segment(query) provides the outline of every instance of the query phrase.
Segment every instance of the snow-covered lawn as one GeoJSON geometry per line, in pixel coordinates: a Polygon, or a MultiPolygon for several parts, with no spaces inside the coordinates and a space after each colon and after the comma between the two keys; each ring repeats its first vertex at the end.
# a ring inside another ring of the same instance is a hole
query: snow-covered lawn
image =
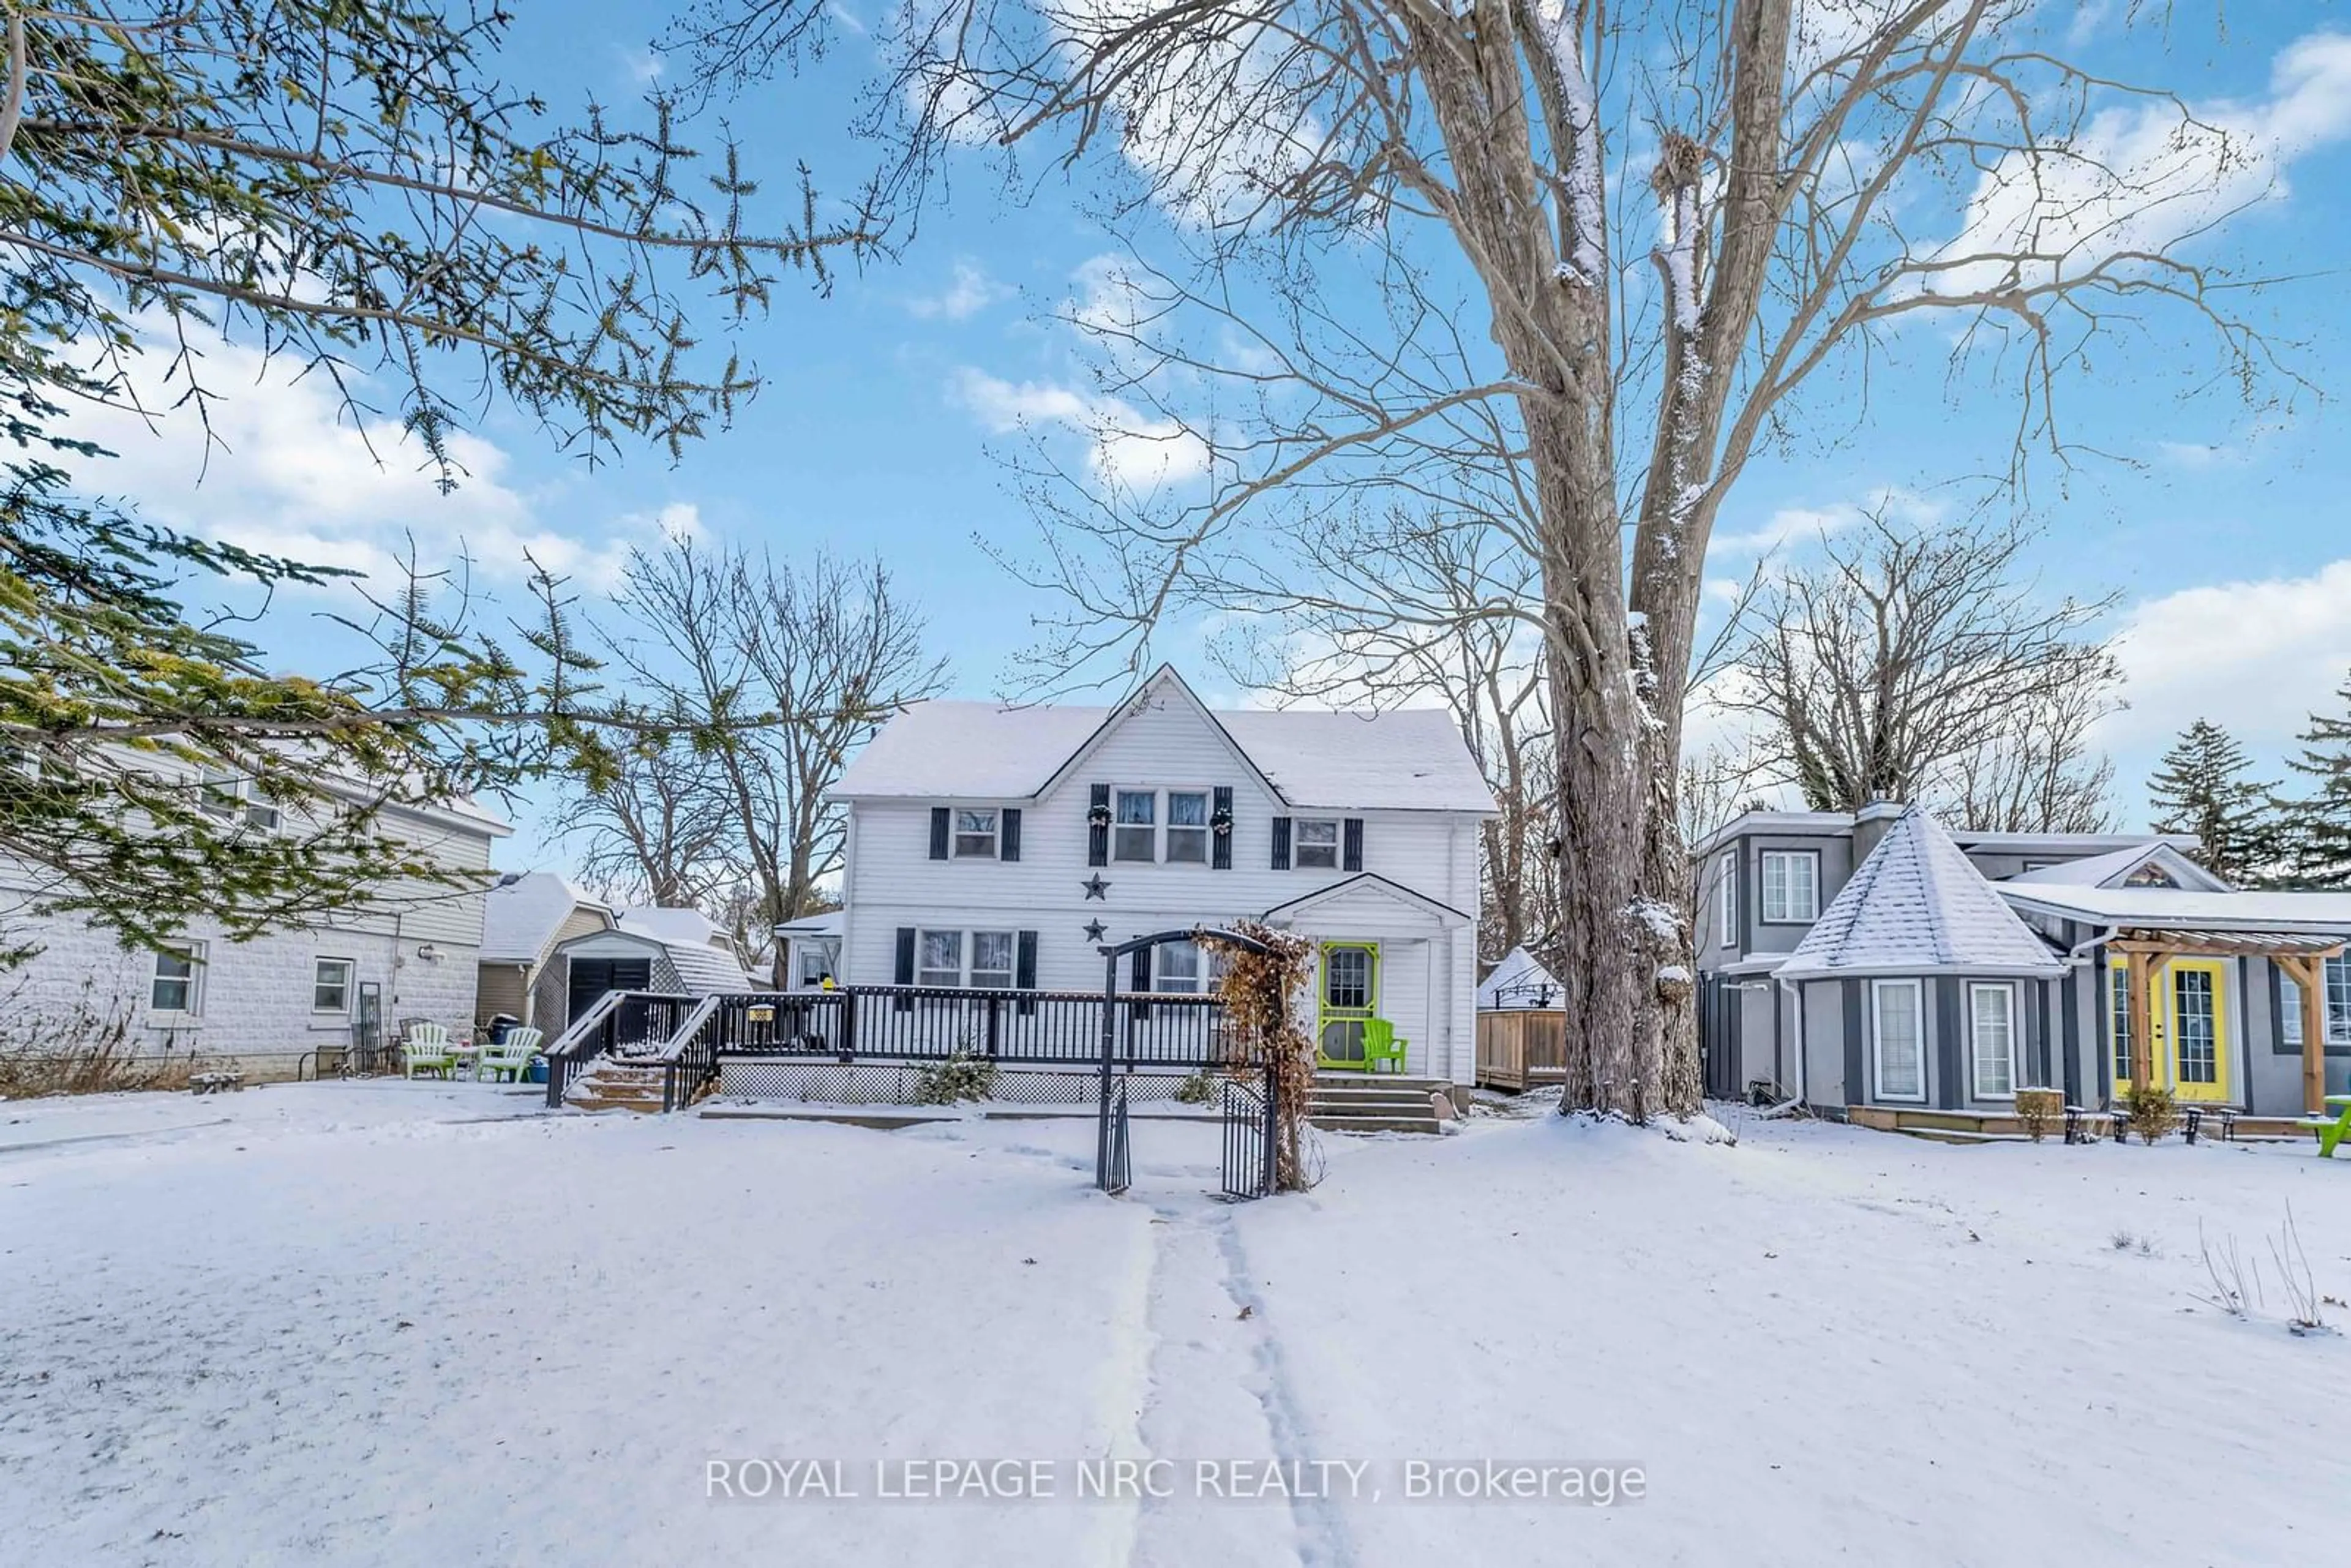
{"type": "Polygon", "coordinates": [[[803,1124],[539,1115],[529,1095],[484,1086],[371,1083],[0,1106],[0,1527],[9,1561],[70,1563],[1156,1563],[1234,1568],[1263,1563],[2323,1562],[2351,1528],[2351,1341],[2287,1333],[2269,1246],[2291,1206],[2320,1290],[2351,1299],[2351,1160],[2323,1164],[2305,1147],[1951,1148],[1838,1128],[1744,1123],[1736,1148],[1675,1144],[1651,1134],[1485,1117],[1447,1140],[1328,1141],[1329,1177],[1314,1194],[1233,1207],[1214,1201],[1214,1128],[1138,1123],[1135,1189],[1122,1201],[1092,1193],[1089,1124],[967,1122],[891,1134],[803,1124]],[[1639,1466],[1649,1495],[1609,1508],[1404,1497],[1413,1460],[1639,1466]],[[924,1458],[1040,1460],[1060,1494],[1049,1500],[883,1500],[873,1461],[924,1458]],[[708,1499],[710,1465],[838,1458],[857,1500],[708,1499]],[[1198,1460],[1336,1460],[1325,1497],[1201,1500],[1198,1460]],[[2269,1309],[2241,1323],[2210,1308],[2199,1235],[2261,1267],[2269,1309]],[[1155,1460],[1173,1497],[1079,1500],[1081,1459],[1155,1460]]]}

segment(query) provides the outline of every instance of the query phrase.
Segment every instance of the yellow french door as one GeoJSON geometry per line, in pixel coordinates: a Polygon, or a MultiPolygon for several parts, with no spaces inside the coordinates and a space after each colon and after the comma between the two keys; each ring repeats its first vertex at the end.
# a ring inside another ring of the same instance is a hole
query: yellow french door
{"type": "MultiPolygon", "coordinates": [[[[2229,1027],[2228,960],[2174,957],[2159,974],[2152,1014],[2154,1038],[2149,1054],[2151,1081],[2184,1101],[2227,1103],[2232,1099],[2231,1074],[2231,1043],[2229,1027]]],[[[2118,1093],[2130,1083],[2128,964],[2142,960],[2110,956],[2110,1040],[2113,1043],[2114,1081],[2118,1093]]]]}
{"type": "Polygon", "coordinates": [[[2169,1048],[2166,1053],[2171,1071],[2169,1086],[2181,1100],[2220,1102],[2230,1101],[2228,1017],[2226,988],[2227,962],[2214,959],[2174,959],[2166,967],[2164,989],[2169,1048]]]}

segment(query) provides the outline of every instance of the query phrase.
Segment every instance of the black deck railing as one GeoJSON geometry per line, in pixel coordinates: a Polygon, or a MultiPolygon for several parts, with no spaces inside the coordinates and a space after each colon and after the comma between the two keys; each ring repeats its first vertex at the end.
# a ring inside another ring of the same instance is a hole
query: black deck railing
{"type": "Polygon", "coordinates": [[[687,1017],[702,1004],[703,998],[684,994],[625,991],[607,992],[546,1051],[549,1107],[560,1107],[569,1082],[595,1061],[603,1057],[654,1057],[665,1054],[687,1017]]]}
{"type": "MultiPolygon", "coordinates": [[[[818,1054],[864,1060],[940,1060],[959,1051],[1008,1064],[1099,1065],[1102,1055],[1102,998],[1099,994],[893,987],[720,998],[722,1023],[716,1035],[716,1054],[818,1054]]],[[[1236,1057],[1221,1003],[1213,997],[1151,994],[1118,997],[1113,1003],[1112,1060],[1119,1066],[1196,1067],[1223,1063],[1236,1057]]]]}
{"type": "MultiPolygon", "coordinates": [[[[717,1079],[722,1061],[730,1056],[826,1056],[842,1061],[936,1061],[961,1052],[1005,1064],[1098,1068],[1102,1060],[1103,999],[1099,994],[896,987],[852,987],[830,991],[731,994],[703,998],[667,993],[612,992],[601,998],[547,1051],[549,1106],[559,1107],[569,1082],[592,1062],[606,1056],[656,1060],[664,1066],[664,1109],[684,1109],[717,1079]]],[[[1242,1064],[1219,1001],[1213,997],[1140,994],[1116,997],[1113,1007],[1112,1061],[1114,1068],[1196,1068],[1242,1064]]]]}

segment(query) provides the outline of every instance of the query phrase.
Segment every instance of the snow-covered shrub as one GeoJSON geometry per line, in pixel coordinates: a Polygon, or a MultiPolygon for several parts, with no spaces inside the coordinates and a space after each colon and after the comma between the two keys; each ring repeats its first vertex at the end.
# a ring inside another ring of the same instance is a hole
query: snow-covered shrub
{"type": "Polygon", "coordinates": [[[1176,1102],[1189,1105],[1207,1105],[1215,1098],[1215,1082],[1207,1070],[1202,1069],[1193,1072],[1181,1081],[1172,1096],[1176,1102]]]}
{"type": "Polygon", "coordinates": [[[2063,1093],[2055,1089],[2033,1087],[2019,1087],[2014,1095],[2015,1113],[2031,1141],[2037,1143],[2043,1141],[2062,1117],[2064,1110],[2063,1093]]]}
{"type": "Polygon", "coordinates": [[[2143,1143],[2150,1145],[2175,1129],[2180,1117],[2172,1091],[2150,1084],[2134,1086],[2123,1092],[2121,1103],[2125,1124],[2128,1131],[2138,1134],[2143,1143]]]}
{"type": "Polygon", "coordinates": [[[910,1097],[914,1103],[942,1105],[987,1099],[994,1093],[1000,1072],[996,1062],[960,1048],[944,1061],[917,1068],[910,1097]]]}

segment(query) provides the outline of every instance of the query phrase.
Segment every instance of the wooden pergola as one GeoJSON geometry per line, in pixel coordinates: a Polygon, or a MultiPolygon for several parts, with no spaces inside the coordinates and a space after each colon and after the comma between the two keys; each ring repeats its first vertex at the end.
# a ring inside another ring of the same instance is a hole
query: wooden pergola
{"type": "Polygon", "coordinates": [[[2127,991],[2132,1086],[2138,1089],[2151,1081],[2151,1026],[2156,1014],[2156,979],[2173,959],[2254,956],[2267,958],[2298,983],[2302,1005],[2302,1077],[2305,1114],[2316,1114],[2324,1108],[2325,961],[2346,951],[2346,939],[2332,935],[2277,931],[2129,928],[2107,941],[2107,951],[2129,957],[2127,991]]]}

